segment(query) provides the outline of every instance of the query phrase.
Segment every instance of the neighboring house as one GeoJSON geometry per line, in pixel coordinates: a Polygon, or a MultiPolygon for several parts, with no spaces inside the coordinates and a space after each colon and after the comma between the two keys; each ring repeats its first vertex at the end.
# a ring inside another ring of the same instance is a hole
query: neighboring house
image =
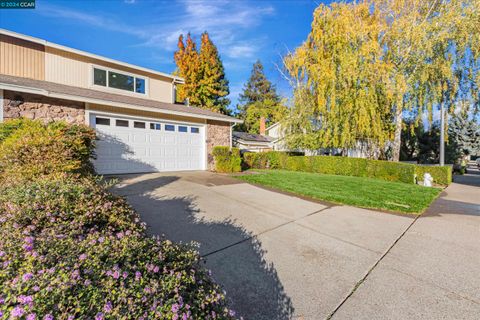
{"type": "MultiPolygon", "coordinates": [[[[338,148],[323,148],[316,150],[293,150],[288,148],[285,142],[285,133],[282,127],[280,121],[268,127],[265,131],[266,135],[271,138],[271,148],[276,151],[302,152],[306,155],[337,155],[342,153],[342,150],[338,148]]],[[[369,158],[368,149],[365,145],[361,143],[357,143],[357,147],[353,148],[347,149],[344,155],[350,157],[365,158],[369,158]]]]}
{"type": "Polygon", "coordinates": [[[273,151],[272,144],[273,139],[266,134],[266,127],[265,118],[260,118],[259,128],[260,134],[255,134],[243,132],[233,132],[232,137],[233,141],[233,145],[241,150],[241,151],[256,152],[273,151]]]}
{"type": "Polygon", "coordinates": [[[266,128],[265,132],[267,136],[271,137],[271,146],[273,150],[278,151],[290,151],[284,142],[284,138],[282,129],[281,128],[280,122],[277,122],[267,128],[266,128]]]}
{"type": "Polygon", "coordinates": [[[273,150],[271,145],[272,139],[267,136],[259,134],[252,134],[244,132],[238,132],[234,131],[232,135],[233,139],[233,145],[238,148],[242,151],[254,152],[258,152],[269,151],[273,150]]]}
{"type": "Polygon", "coordinates": [[[114,60],[52,43],[36,38],[0,29],[0,120],[22,117],[46,121],[64,120],[70,123],[87,124],[98,131],[95,166],[98,173],[108,174],[210,169],[213,165],[212,148],[217,145],[232,146],[231,126],[242,121],[231,117],[198,108],[175,103],[176,85],[183,83],[183,79],[172,75],[114,60]]]}

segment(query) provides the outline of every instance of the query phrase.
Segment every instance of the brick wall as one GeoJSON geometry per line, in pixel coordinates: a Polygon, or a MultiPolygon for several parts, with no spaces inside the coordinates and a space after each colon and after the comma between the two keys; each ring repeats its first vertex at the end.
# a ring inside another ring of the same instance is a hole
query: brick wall
{"type": "Polygon", "coordinates": [[[30,119],[39,119],[46,122],[56,120],[63,120],[69,123],[85,124],[85,107],[84,103],[46,97],[45,96],[9,91],[4,91],[4,106],[3,115],[4,119],[9,119],[22,117],[30,119]]]}
{"type": "Polygon", "coordinates": [[[206,140],[207,146],[207,168],[210,170],[214,169],[214,159],[212,155],[213,147],[216,146],[230,146],[230,124],[228,123],[217,121],[207,121],[207,136],[206,140]]]}

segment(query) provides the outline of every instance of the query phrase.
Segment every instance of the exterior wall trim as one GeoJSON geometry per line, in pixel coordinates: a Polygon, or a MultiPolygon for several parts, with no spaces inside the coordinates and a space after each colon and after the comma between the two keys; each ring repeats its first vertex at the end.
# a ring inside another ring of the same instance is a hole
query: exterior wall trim
{"type": "Polygon", "coordinates": [[[185,112],[181,112],[154,108],[135,105],[124,103],[119,103],[111,101],[89,98],[65,94],[54,93],[44,90],[9,84],[4,84],[0,83],[0,89],[36,94],[54,98],[77,101],[80,102],[90,103],[102,105],[106,105],[115,107],[133,109],[154,112],[159,112],[161,113],[196,118],[212,120],[230,123],[242,123],[242,121],[238,119],[234,119],[228,120],[211,116],[206,116],[185,112]]]}

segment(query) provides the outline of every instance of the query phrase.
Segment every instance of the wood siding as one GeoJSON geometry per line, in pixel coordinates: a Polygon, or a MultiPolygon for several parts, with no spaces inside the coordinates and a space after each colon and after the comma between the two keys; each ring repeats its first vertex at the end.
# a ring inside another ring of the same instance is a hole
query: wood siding
{"type": "MultiPolygon", "coordinates": [[[[46,79],[47,81],[85,88],[90,88],[97,90],[102,90],[98,87],[92,88],[91,81],[92,65],[100,66],[109,69],[113,69],[145,77],[149,82],[148,94],[143,98],[169,103],[173,103],[172,92],[173,85],[171,79],[146,72],[108,62],[55,48],[46,47],[46,79]]],[[[138,94],[128,92],[116,91],[114,93],[139,97],[138,94]]],[[[112,92],[107,89],[106,92],[112,92]]]]}
{"type": "Polygon", "coordinates": [[[45,46],[24,40],[0,34],[0,73],[13,76],[28,78],[39,80],[45,80],[45,46]]]}
{"type": "Polygon", "coordinates": [[[150,99],[158,101],[161,101],[169,103],[174,103],[173,98],[173,85],[171,82],[161,81],[157,79],[151,78],[150,77],[149,84],[149,89],[150,99]]]}
{"type": "Polygon", "coordinates": [[[90,64],[78,58],[79,56],[75,54],[48,47],[46,48],[45,65],[45,80],[48,81],[73,86],[77,87],[88,88],[90,81],[89,74],[90,64]]]}

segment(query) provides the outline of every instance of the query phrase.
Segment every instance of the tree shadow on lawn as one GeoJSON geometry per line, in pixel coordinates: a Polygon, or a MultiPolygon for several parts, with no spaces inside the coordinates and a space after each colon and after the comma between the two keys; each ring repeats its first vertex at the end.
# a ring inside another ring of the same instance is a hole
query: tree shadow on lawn
{"type": "Polygon", "coordinates": [[[141,216],[143,221],[147,223],[149,233],[156,235],[165,235],[166,238],[176,242],[188,243],[194,241],[200,244],[200,252],[206,263],[206,267],[212,271],[213,278],[224,288],[232,308],[237,312],[237,316],[242,316],[246,319],[291,319],[294,310],[291,300],[287,295],[272,263],[267,262],[264,258],[265,252],[262,248],[260,241],[244,228],[237,225],[230,218],[222,221],[206,219],[200,216],[201,212],[195,203],[196,197],[180,197],[162,196],[160,192],[152,192],[179,179],[177,176],[157,176],[151,179],[137,181],[132,184],[125,185],[114,192],[126,195],[129,202],[141,216]]]}

